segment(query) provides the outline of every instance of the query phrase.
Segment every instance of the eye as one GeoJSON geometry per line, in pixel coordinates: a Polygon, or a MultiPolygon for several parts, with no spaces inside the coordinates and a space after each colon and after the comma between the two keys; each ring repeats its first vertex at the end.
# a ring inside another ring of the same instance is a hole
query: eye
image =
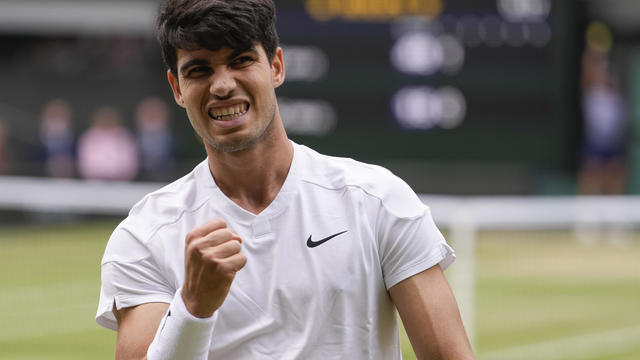
{"type": "Polygon", "coordinates": [[[206,75],[210,73],[210,68],[206,66],[197,66],[192,68],[187,71],[187,77],[198,77],[206,75]]]}
{"type": "Polygon", "coordinates": [[[254,62],[254,59],[250,56],[241,56],[237,58],[236,58],[231,62],[231,66],[238,67],[242,67],[247,66],[253,62],[254,62]]]}

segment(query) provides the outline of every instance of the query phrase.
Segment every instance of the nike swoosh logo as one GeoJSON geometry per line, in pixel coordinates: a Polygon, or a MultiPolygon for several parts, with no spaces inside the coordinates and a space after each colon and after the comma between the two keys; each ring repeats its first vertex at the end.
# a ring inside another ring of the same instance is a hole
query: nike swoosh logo
{"type": "Polygon", "coordinates": [[[330,240],[335,237],[347,232],[346,230],[341,232],[340,232],[330,236],[324,238],[318,241],[312,241],[312,235],[310,235],[306,243],[309,248],[312,248],[320,245],[330,240]]]}

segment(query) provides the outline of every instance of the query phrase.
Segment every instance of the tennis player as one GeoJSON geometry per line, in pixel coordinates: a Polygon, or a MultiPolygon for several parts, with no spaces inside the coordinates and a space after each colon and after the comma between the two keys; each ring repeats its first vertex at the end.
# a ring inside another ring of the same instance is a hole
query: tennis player
{"type": "Polygon", "coordinates": [[[167,76],[177,104],[185,109],[191,125],[203,141],[207,156],[191,173],[142,199],[111,235],[102,262],[102,281],[97,323],[117,331],[116,359],[401,359],[396,310],[400,315],[419,359],[474,359],[455,300],[443,273],[455,256],[434,224],[429,210],[405,183],[385,169],[343,158],[325,156],[287,139],[274,90],[285,81],[284,55],[275,30],[275,8],[272,0],[170,0],[161,9],[156,29],[168,70],[167,76]]]}

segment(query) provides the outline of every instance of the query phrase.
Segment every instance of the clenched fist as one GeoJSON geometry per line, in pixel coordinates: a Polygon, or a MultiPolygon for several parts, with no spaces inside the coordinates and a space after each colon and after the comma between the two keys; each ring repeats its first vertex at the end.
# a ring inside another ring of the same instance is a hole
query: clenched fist
{"type": "Polygon", "coordinates": [[[221,219],[214,219],[188,233],[185,248],[185,280],[182,290],[182,298],[189,312],[195,316],[201,318],[210,317],[223,303],[229,291],[236,272],[243,268],[247,260],[241,252],[242,239],[232,230],[228,228],[226,222],[221,219]]]}

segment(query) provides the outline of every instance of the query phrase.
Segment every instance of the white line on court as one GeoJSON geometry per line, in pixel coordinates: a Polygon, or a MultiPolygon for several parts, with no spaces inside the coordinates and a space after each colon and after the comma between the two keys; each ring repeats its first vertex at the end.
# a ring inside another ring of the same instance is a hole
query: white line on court
{"type": "Polygon", "coordinates": [[[599,355],[613,354],[630,350],[640,348],[640,326],[618,329],[549,341],[482,353],[478,356],[480,360],[544,360],[561,359],[565,360],[590,358],[599,355]]]}

